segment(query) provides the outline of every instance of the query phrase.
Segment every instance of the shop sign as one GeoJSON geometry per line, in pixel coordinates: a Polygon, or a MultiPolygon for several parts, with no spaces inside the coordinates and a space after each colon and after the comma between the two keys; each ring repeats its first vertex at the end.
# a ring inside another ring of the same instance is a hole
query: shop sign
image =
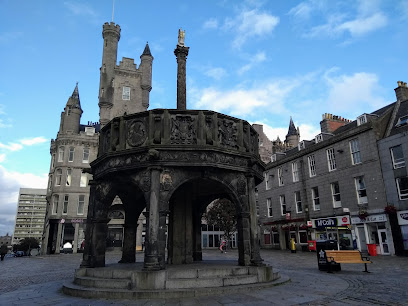
{"type": "Polygon", "coordinates": [[[326,218],[318,219],[312,219],[312,227],[314,228],[318,228],[333,227],[346,226],[350,224],[350,219],[348,215],[344,215],[346,216],[339,216],[326,218]]]}
{"type": "Polygon", "coordinates": [[[366,219],[361,219],[358,217],[352,217],[351,219],[351,223],[354,224],[365,223],[382,222],[386,222],[387,220],[387,218],[385,214],[381,214],[377,215],[370,215],[365,218],[366,219]]]}
{"type": "Polygon", "coordinates": [[[73,219],[72,218],[71,223],[83,223],[84,219],[73,219]]]}
{"type": "Polygon", "coordinates": [[[408,210],[404,211],[401,211],[397,212],[398,220],[398,224],[401,225],[408,225],[408,210]]]}

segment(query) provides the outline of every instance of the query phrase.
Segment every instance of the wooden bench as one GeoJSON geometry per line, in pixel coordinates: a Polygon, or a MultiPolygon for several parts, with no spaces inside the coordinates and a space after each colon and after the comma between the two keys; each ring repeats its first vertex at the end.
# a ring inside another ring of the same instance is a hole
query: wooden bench
{"type": "Polygon", "coordinates": [[[368,257],[363,257],[360,252],[361,251],[355,250],[327,250],[325,251],[326,253],[327,261],[329,265],[328,270],[329,273],[331,273],[331,264],[334,263],[364,263],[366,269],[362,272],[365,272],[370,273],[367,269],[367,263],[372,263],[368,257]]]}

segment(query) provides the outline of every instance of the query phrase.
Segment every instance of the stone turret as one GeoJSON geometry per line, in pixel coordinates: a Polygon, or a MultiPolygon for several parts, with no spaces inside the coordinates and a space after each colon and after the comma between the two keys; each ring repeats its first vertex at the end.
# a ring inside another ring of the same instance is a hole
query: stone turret
{"type": "Polygon", "coordinates": [[[68,100],[66,106],[64,110],[61,114],[61,121],[59,133],[72,133],[77,134],[79,133],[81,116],[83,112],[80,103],[78,87],[78,82],[71,96],[68,100]]]}
{"type": "Polygon", "coordinates": [[[146,43],[145,49],[140,57],[141,61],[141,63],[139,68],[142,72],[142,79],[141,83],[142,95],[142,103],[143,107],[147,109],[149,106],[149,94],[152,88],[152,63],[154,58],[151,54],[150,49],[148,43],[146,43]]]}
{"type": "Polygon", "coordinates": [[[290,117],[290,120],[288,132],[286,136],[285,142],[288,146],[293,147],[297,146],[300,140],[300,132],[298,127],[297,130],[293,122],[292,117],[290,117]]]}

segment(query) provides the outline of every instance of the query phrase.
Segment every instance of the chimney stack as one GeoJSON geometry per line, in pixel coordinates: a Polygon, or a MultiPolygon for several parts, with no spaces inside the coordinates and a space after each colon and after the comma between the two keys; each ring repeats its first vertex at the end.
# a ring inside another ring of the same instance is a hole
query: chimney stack
{"type": "Polygon", "coordinates": [[[328,113],[326,113],[322,115],[322,119],[323,119],[320,123],[322,133],[332,133],[340,127],[345,125],[349,123],[351,121],[340,116],[338,116],[328,113]]]}
{"type": "Polygon", "coordinates": [[[397,101],[403,101],[408,99],[408,92],[407,83],[402,81],[398,81],[398,86],[395,90],[397,101]]]}

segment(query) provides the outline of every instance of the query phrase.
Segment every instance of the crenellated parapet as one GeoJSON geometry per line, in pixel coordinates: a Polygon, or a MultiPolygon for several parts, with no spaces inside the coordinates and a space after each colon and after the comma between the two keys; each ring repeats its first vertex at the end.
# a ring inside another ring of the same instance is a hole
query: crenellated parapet
{"type": "Polygon", "coordinates": [[[157,109],[115,118],[102,129],[100,135],[98,159],[92,165],[95,177],[122,168],[146,167],[153,164],[157,165],[196,166],[208,166],[229,168],[244,172],[251,172],[262,181],[263,164],[260,159],[258,149],[258,135],[254,128],[246,121],[212,111],[200,110],[178,110],[157,109]]]}
{"type": "Polygon", "coordinates": [[[103,38],[108,37],[106,36],[111,36],[115,37],[119,42],[121,29],[119,25],[112,22],[111,23],[105,22],[103,26],[103,33],[102,31],[103,38]]]}

